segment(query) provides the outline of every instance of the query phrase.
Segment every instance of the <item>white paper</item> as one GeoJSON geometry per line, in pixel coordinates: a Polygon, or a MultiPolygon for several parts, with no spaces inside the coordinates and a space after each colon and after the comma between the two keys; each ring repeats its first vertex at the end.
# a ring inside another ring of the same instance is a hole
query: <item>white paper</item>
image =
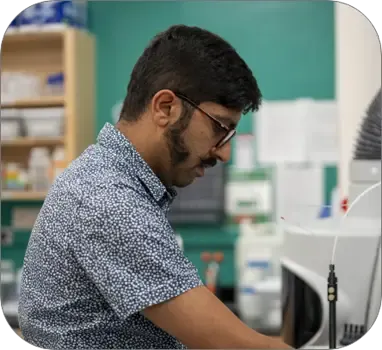
{"type": "Polygon", "coordinates": [[[337,125],[338,124],[337,111],[337,105],[335,101],[315,101],[310,109],[307,120],[308,149],[309,157],[309,161],[315,163],[323,163],[330,164],[338,162],[339,158],[339,137],[337,125]]]}
{"type": "Polygon", "coordinates": [[[306,128],[305,124],[306,108],[307,103],[303,100],[297,101],[265,101],[256,116],[256,130],[258,158],[259,163],[263,165],[275,164],[300,164],[306,162],[308,158],[307,151],[306,128]]]}
{"type": "Polygon", "coordinates": [[[297,224],[310,227],[311,220],[318,217],[323,202],[324,194],[324,190],[323,185],[324,181],[323,174],[323,167],[320,165],[298,166],[294,165],[279,165],[276,170],[276,210],[277,222],[282,216],[291,225],[297,224]]]}
{"type": "Polygon", "coordinates": [[[254,144],[254,139],[253,135],[249,135],[243,134],[245,135],[237,135],[235,142],[235,168],[242,170],[250,170],[254,169],[255,165],[254,144]]]}

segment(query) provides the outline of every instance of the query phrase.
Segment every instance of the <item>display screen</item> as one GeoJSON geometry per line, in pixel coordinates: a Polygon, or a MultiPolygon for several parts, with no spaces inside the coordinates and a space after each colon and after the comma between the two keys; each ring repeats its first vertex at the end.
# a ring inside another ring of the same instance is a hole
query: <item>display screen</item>
{"type": "Polygon", "coordinates": [[[178,194],[171,206],[170,210],[168,214],[168,218],[171,224],[188,224],[223,224],[225,216],[225,193],[226,171],[226,166],[222,163],[218,163],[215,167],[208,169],[205,173],[204,177],[196,179],[194,183],[184,188],[176,189],[178,194]]]}
{"type": "Polygon", "coordinates": [[[323,312],[321,302],[317,293],[305,282],[284,266],[283,265],[282,270],[282,337],[285,343],[296,349],[303,346],[319,331],[322,322],[323,312]]]}

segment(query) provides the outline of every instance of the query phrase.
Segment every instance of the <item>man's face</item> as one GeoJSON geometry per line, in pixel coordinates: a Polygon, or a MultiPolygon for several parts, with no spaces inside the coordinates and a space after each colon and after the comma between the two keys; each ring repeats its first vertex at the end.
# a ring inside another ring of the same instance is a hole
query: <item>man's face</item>
{"type": "Polygon", "coordinates": [[[215,147],[227,134],[227,132],[217,121],[232,130],[240,120],[241,112],[229,110],[222,106],[212,103],[202,103],[197,110],[195,108],[191,117],[182,118],[182,113],[177,121],[168,127],[164,133],[168,148],[171,164],[170,168],[172,185],[178,187],[185,187],[192,183],[196,177],[202,177],[207,169],[216,165],[218,161],[226,162],[230,159],[231,146],[229,142],[221,147],[215,147]]]}

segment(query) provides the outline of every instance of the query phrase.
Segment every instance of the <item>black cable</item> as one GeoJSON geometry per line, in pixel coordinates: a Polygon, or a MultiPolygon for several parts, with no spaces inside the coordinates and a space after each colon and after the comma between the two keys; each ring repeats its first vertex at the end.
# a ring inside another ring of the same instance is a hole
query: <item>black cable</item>
{"type": "Polygon", "coordinates": [[[337,290],[337,278],[335,274],[335,268],[334,264],[330,264],[329,267],[328,283],[327,287],[329,306],[329,349],[336,349],[337,342],[336,333],[336,321],[337,323],[336,314],[337,290]]]}

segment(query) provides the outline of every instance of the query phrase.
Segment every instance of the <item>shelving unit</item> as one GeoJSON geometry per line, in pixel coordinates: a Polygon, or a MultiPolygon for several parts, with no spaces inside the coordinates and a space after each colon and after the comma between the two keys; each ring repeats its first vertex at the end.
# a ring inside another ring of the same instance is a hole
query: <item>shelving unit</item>
{"type": "Polygon", "coordinates": [[[60,107],[65,105],[65,97],[63,96],[50,96],[48,97],[44,97],[32,99],[24,100],[19,100],[12,102],[2,103],[1,106],[3,108],[32,108],[55,107],[60,107]]]}
{"type": "Polygon", "coordinates": [[[10,147],[36,147],[50,145],[56,146],[57,145],[64,145],[65,141],[64,137],[60,137],[56,138],[57,137],[47,138],[41,138],[23,137],[22,137],[10,140],[1,140],[1,145],[3,148],[10,147]]]}
{"type": "MultiPolygon", "coordinates": [[[[46,147],[51,150],[58,146],[64,146],[65,150],[66,162],[73,160],[90,144],[95,141],[95,108],[95,39],[91,33],[71,28],[62,31],[7,34],[2,42],[1,53],[1,72],[19,72],[33,74],[43,80],[50,74],[60,72],[64,73],[64,92],[62,96],[44,96],[1,103],[1,109],[29,109],[49,107],[63,107],[65,115],[64,120],[64,132],[62,137],[42,138],[20,137],[13,140],[1,140],[1,158],[2,163],[14,162],[22,164],[26,169],[30,152],[33,147],[46,147]]],[[[45,194],[25,191],[8,191],[2,190],[2,201],[44,200],[45,194]]]]}
{"type": "Polygon", "coordinates": [[[2,191],[1,197],[2,201],[43,201],[46,195],[46,193],[45,192],[25,191],[12,191],[4,190],[6,191],[2,191]]]}

